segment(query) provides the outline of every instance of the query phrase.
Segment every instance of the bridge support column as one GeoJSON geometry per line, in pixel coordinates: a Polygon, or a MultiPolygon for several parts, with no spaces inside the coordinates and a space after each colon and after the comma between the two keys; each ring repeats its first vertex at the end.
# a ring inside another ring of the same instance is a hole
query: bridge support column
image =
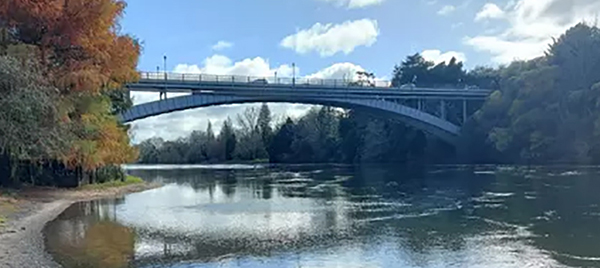
{"type": "Polygon", "coordinates": [[[463,109],[462,108],[463,122],[463,126],[467,121],[467,103],[466,99],[463,99],[462,103],[463,109]]]}
{"type": "Polygon", "coordinates": [[[441,99],[443,100],[440,100],[440,117],[445,120],[446,118],[446,104],[445,100],[441,99]]]}
{"type": "Polygon", "coordinates": [[[417,110],[422,111],[422,101],[421,99],[417,99],[417,110]]]}

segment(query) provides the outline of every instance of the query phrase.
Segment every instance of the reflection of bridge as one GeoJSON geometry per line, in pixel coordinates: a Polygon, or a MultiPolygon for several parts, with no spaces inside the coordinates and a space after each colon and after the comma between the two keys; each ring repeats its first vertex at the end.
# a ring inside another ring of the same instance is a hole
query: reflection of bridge
{"type": "Polygon", "coordinates": [[[136,83],[128,84],[127,88],[131,91],[171,93],[192,93],[187,95],[137,105],[119,116],[124,123],[175,111],[226,104],[262,102],[278,102],[316,104],[361,110],[384,116],[394,117],[407,124],[430,133],[450,143],[454,143],[460,131],[460,127],[467,119],[475,105],[468,105],[472,102],[480,102],[489,96],[490,90],[476,89],[434,88],[393,88],[388,81],[366,81],[332,80],[304,78],[272,78],[229,76],[222,76],[198,74],[141,73],[141,80],[136,83]]]}

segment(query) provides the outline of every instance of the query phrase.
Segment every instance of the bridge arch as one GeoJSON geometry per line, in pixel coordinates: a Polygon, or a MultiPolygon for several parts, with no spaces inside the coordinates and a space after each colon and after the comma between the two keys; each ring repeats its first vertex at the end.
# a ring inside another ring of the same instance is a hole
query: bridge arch
{"type": "Polygon", "coordinates": [[[172,112],[204,107],[232,104],[271,102],[296,103],[322,105],[359,110],[390,117],[393,117],[406,124],[429,133],[451,144],[456,144],[457,139],[460,132],[460,127],[448,121],[425,112],[406,106],[396,103],[375,98],[365,99],[334,97],[263,96],[259,97],[218,94],[193,94],[136,105],[119,116],[120,122],[127,123],[146,118],[172,112]]]}

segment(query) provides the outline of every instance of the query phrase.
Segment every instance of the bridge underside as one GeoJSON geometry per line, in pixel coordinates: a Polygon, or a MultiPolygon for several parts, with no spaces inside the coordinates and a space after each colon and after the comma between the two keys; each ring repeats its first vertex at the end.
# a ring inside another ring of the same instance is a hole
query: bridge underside
{"type": "Polygon", "coordinates": [[[344,98],[334,97],[316,97],[306,98],[295,96],[262,96],[258,97],[217,94],[194,94],[136,105],[126,112],[120,115],[120,120],[125,123],[162,114],[196,108],[232,104],[272,102],[296,103],[321,105],[358,110],[381,116],[394,118],[411,126],[429,133],[451,144],[455,144],[460,131],[460,127],[448,121],[417,109],[386,100],[373,98],[369,99],[344,98]]]}

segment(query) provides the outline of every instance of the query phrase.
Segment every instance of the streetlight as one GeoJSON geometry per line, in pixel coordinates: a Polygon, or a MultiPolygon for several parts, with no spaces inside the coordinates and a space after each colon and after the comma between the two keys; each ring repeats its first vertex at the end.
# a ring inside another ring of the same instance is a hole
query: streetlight
{"type": "Polygon", "coordinates": [[[168,56],[164,55],[163,60],[164,65],[165,79],[166,79],[167,75],[166,77],[167,73],[166,75],[167,67],[167,57],[168,56]]]}
{"type": "MultiPolygon", "coordinates": [[[[157,79],[161,76],[159,76],[160,74],[160,66],[157,65],[156,67],[157,79]]],[[[162,90],[159,94],[159,100],[162,100],[163,93],[162,90]]]]}
{"type": "Polygon", "coordinates": [[[163,58],[164,68],[164,81],[165,79],[164,94],[166,100],[167,98],[166,86],[167,80],[167,57],[165,54],[163,58]]]}

